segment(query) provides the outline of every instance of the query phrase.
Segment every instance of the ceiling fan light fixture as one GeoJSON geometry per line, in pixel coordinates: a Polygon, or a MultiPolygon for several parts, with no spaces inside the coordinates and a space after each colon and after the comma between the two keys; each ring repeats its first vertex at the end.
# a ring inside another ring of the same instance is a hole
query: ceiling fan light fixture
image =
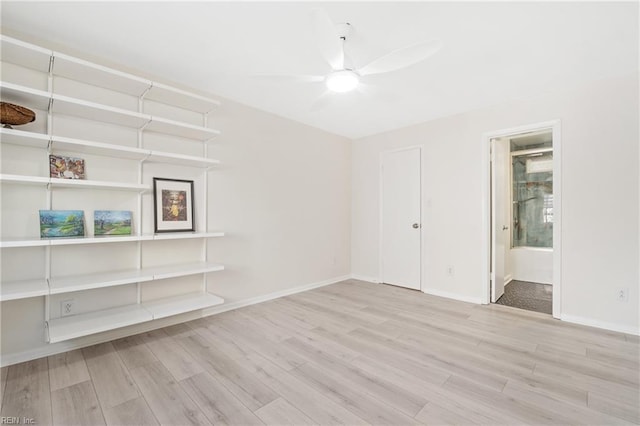
{"type": "Polygon", "coordinates": [[[333,72],[326,77],[325,83],[328,89],[332,91],[341,93],[350,91],[354,89],[358,86],[359,82],[359,75],[355,72],[351,70],[340,70],[333,72]]]}

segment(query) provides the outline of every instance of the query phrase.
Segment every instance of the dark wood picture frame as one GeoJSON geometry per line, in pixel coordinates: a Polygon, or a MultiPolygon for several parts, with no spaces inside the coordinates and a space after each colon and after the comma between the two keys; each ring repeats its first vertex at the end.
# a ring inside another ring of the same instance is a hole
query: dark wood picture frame
{"type": "Polygon", "coordinates": [[[194,186],[194,181],[190,180],[185,180],[153,177],[154,204],[154,233],[173,232],[195,232],[194,186]]]}

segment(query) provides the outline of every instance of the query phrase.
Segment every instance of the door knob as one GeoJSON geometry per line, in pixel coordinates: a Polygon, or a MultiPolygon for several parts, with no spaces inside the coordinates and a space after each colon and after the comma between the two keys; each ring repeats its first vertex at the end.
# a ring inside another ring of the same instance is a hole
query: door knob
{"type": "Polygon", "coordinates": [[[503,225],[502,229],[503,231],[508,229],[510,227],[503,225]]]}
{"type": "Polygon", "coordinates": [[[421,226],[417,223],[415,223],[411,226],[415,229],[417,229],[421,226]]]}

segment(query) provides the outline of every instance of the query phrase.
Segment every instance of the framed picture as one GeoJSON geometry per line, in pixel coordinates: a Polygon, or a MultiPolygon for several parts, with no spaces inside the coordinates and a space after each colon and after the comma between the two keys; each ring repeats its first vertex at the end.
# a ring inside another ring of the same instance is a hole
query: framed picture
{"type": "Polygon", "coordinates": [[[51,154],[49,155],[50,167],[50,177],[54,178],[71,179],[85,179],[85,161],[81,158],[59,156],[51,154]]]}
{"type": "Polygon", "coordinates": [[[156,233],[165,232],[174,232],[195,231],[194,216],[194,202],[193,198],[194,188],[194,181],[162,178],[154,178],[154,204],[155,210],[154,221],[156,233]]]}
{"type": "Polygon", "coordinates": [[[131,235],[132,211],[95,210],[94,213],[94,236],[113,235],[131,235]]]}
{"type": "Polygon", "coordinates": [[[84,212],[80,210],[39,210],[40,222],[40,238],[65,237],[81,237],[85,235],[84,218],[84,212]]]}

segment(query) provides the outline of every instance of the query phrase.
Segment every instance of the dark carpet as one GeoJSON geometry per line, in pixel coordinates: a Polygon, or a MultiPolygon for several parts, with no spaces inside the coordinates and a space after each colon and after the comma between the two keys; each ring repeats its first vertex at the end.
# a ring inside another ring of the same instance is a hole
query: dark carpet
{"type": "Polygon", "coordinates": [[[552,286],[543,284],[513,280],[505,286],[505,293],[494,303],[527,310],[550,314],[552,313],[552,286]]]}

